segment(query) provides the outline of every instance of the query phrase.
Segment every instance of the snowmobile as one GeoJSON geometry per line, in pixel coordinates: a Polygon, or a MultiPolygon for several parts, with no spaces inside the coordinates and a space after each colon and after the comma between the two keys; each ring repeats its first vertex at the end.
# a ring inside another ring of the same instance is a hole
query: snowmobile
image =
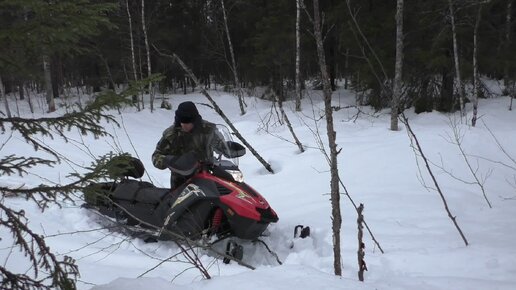
{"type": "MultiPolygon", "coordinates": [[[[145,170],[141,161],[131,156],[126,164],[130,164],[114,176],[120,176],[112,181],[93,184],[85,194],[86,206],[95,209],[103,215],[110,217],[129,226],[137,232],[147,241],[172,240],[182,237],[192,240],[207,239],[219,241],[227,238],[234,237],[245,240],[254,240],[260,237],[269,225],[278,221],[278,216],[262,195],[243,181],[243,176],[238,166],[238,158],[246,153],[245,147],[231,140],[226,128],[223,134],[225,138],[223,149],[215,150],[217,157],[211,163],[199,162],[192,151],[175,159],[169,170],[187,178],[186,182],[174,189],[156,187],[151,183],[139,180],[143,175],[145,170]]],[[[233,255],[241,249],[229,243],[227,252],[233,255]]],[[[237,258],[241,258],[242,253],[237,253],[237,258]]],[[[114,158],[111,163],[119,161],[114,158]]]]}

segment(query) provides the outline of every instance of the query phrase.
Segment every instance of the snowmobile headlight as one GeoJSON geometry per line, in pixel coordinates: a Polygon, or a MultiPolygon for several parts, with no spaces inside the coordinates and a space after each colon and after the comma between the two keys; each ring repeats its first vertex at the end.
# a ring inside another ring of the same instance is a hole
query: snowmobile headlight
{"type": "Polygon", "coordinates": [[[238,182],[243,182],[244,179],[243,174],[240,170],[227,170],[225,171],[232,175],[233,179],[238,182]]]}

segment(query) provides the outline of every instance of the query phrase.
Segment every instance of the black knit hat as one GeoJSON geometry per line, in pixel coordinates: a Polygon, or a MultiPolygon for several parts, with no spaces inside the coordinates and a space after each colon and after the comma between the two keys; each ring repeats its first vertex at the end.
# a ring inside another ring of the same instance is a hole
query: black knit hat
{"type": "Polygon", "coordinates": [[[187,101],[180,104],[179,105],[175,113],[175,121],[177,124],[182,123],[194,123],[197,119],[201,118],[200,117],[199,113],[194,103],[190,101],[187,101]]]}

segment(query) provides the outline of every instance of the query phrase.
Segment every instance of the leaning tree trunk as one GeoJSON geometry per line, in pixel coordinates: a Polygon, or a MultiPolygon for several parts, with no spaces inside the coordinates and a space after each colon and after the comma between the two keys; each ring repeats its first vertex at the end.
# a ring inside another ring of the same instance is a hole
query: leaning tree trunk
{"type": "Polygon", "coordinates": [[[449,8],[450,19],[452,32],[453,48],[454,61],[455,71],[455,75],[458,87],[461,116],[465,116],[464,103],[465,99],[461,76],[458,47],[457,38],[456,24],[455,17],[454,13],[453,0],[448,0],[449,8]]]}
{"type": "Polygon", "coordinates": [[[296,49],[295,72],[295,111],[301,111],[301,101],[302,97],[301,93],[300,74],[300,20],[301,0],[296,0],[296,49]]]}
{"type": "Polygon", "coordinates": [[[398,131],[398,111],[400,108],[401,91],[402,81],[403,52],[404,45],[403,40],[403,12],[404,0],[397,0],[396,25],[396,52],[395,73],[392,98],[391,105],[391,131],[398,131]]]}
{"type": "Polygon", "coordinates": [[[330,186],[331,190],[332,220],[333,243],[334,263],[334,271],[335,275],[342,276],[340,240],[341,218],[340,205],[339,182],[337,159],[337,155],[336,132],[334,131],[333,114],[331,103],[332,95],[332,91],[325,58],[321,27],[321,21],[319,11],[319,0],[314,0],[313,2],[314,18],[313,16],[314,33],[316,44],[320,71],[322,76],[326,123],[327,127],[327,133],[330,151],[329,161],[331,176],[330,186]]]}
{"type": "Polygon", "coordinates": [[[402,112],[401,117],[403,123],[406,127],[408,134],[414,149],[418,156],[420,156],[423,160],[426,168],[434,184],[435,188],[439,195],[442,201],[449,218],[451,219],[453,223],[460,235],[466,246],[470,245],[469,244],[456,219],[456,216],[452,214],[449,207],[446,199],[432,170],[431,171],[430,162],[426,157],[420,144],[413,130],[412,130],[407,117],[402,112]]]}
{"type": "Polygon", "coordinates": [[[244,106],[245,104],[243,98],[244,97],[238,76],[237,66],[236,62],[232,43],[229,31],[227,20],[226,9],[225,10],[224,0],[221,0],[222,9],[226,34],[229,48],[230,52],[231,62],[231,70],[232,70],[235,83],[235,86],[239,103],[241,114],[242,115],[246,114],[244,106]]]}
{"type": "Polygon", "coordinates": [[[283,101],[276,95],[278,94],[274,94],[275,98],[275,101],[279,103],[278,104],[282,117],[287,125],[288,128],[292,135],[294,139],[295,144],[296,144],[302,154],[305,151],[303,146],[302,144],[295,133],[291,123],[286,113],[283,108],[283,101]]]}
{"type": "Polygon", "coordinates": [[[478,65],[477,61],[478,45],[478,31],[481,15],[482,5],[480,4],[474,29],[473,42],[473,107],[472,126],[475,127],[477,119],[478,107],[478,94],[479,86],[478,65]]]}
{"type": "Polygon", "coordinates": [[[204,88],[197,78],[188,66],[174,53],[171,55],[160,52],[154,45],[154,47],[161,56],[164,56],[170,58],[175,61],[181,66],[188,76],[192,79],[196,86],[200,87],[202,94],[209,100],[212,105],[214,110],[221,116],[226,123],[231,129],[235,135],[250,151],[258,160],[269,172],[274,173],[274,172],[270,164],[268,164],[248,142],[243,137],[237,129],[225,114],[214,100],[204,88]]]}
{"type": "MultiPolygon", "coordinates": [[[[145,0],[141,0],[141,5],[142,28],[143,31],[145,44],[147,60],[147,75],[150,79],[151,75],[151,64],[150,51],[147,33],[145,18],[145,7],[145,0]]],[[[150,107],[152,113],[154,109],[154,93],[153,86],[152,82],[149,82],[148,87],[150,98],[150,107]]]]}

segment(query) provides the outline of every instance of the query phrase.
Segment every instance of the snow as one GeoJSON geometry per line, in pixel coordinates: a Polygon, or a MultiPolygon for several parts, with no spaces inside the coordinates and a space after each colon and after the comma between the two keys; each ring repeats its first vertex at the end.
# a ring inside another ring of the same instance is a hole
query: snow
{"type": "MultiPolygon", "coordinates": [[[[264,196],[279,215],[279,223],[269,226],[269,236],[262,238],[278,255],[282,265],[260,244],[244,243],[244,262],[256,267],[254,271],[233,263],[227,265],[206,250],[198,253],[213,279],[207,280],[180,257],[159,265],[163,260],[175,255],[179,250],[173,242],[145,243],[141,240],[128,237],[119,232],[103,229],[102,219],[93,211],[81,207],[81,196],[74,197],[76,203],[66,202],[62,208],[53,205],[42,213],[33,203],[21,198],[6,198],[1,202],[13,208],[24,209],[34,231],[44,235],[49,246],[58,256],[69,255],[75,259],[80,271],[79,289],[255,289],[514,289],[516,285],[516,164],[509,157],[516,158],[516,111],[508,111],[509,98],[480,99],[480,120],[476,127],[470,127],[471,108],[469,103],[467,121],[460,122],[459,114],[426,113],[415,114],[409,109],[406,113],[426,155],[433,163],[432,168],[450,208],[469,243],[465,245],[447,213],[421,158],[417,159],[404,126],[397,133],[389,130],[389,110],[376,113],[366,107],[360,107],[362,112],[356,119],[357,109],[352,107],[334,112],[338,146],[342,149],[338,156],[340,176],[350,195],[357,204],[363,203],[365,220],[385,252],[381,253],[364,228],[367,270],[364,282],[359,282],[357,276],[357,235],[356,212],[346,196],[341,195],[342,227],[341,233],[343,276],[333,276],[333,260],[328,166],[314,133],[319,132],[322,142],[327,143],[320,92],[312,92],[303,101],[303,112],[293,112],[294,103],[285,103],[287,113],[297,135],[307,150],[303,153],[292,143],[284,140],[293,140],[286,125],[279,123],[269,101],[247,97],[247,113],[241,116],[234,96],[218,91],[209,92],[241,133],[273,168],[276,173],[270,174],[250,152],[239,161],[246,181],[264,196]],[[493,208],[489,208],[478,185],[461,182],[474,180],[457,145],[450,141],[454,122],[462,137],[462,147],[484,185],[493,208]],[[292,239],[295,225],[311,226],[311,237],[292,239]],[[495,135],[509,156],[497,145],[489,130],[495,135]]],[[[132,108],[112,112],[122,126],[103,124],[114,136],[98,139],[72,131],[65,133],[72,138],[67,144],[59,138],[39,138],[68,159],[52,167],[37,167],[27,176],[0,176],[0,186],[35,186],[48,180],[63,183],[69,181],[67,174],[79,169],[78,165],[89,166],[94,157],[113,151],[125,151],[141,158],[148,172],[143,179],[163,188],[168,185],[169,173],[152,167],[151,155],[164,129],[172,123],[174,110],[157,109],[152,113],[147,108],[139,112],[132,108]]],[[[10,233],[0,228],[0,262],[9,269],[24,272],[30,269],[26,259],[12,244],[10,233]]],[[[9,131],[1,135],[2,154],[49,156],[42,152],[33,153],[32,146],[25,143],[16,132],[11,139],[9,131]]],[[[199,104],[208,102],[200,93],[167,95],[174,108],[182,101],[190,100],[199,104]]],[[[197,105],[204,119],[222,124],[223,120],[209,106],[197,105]]],[[[334,105],[355,105],[353,93],[340,90],[334,105]]],[[[20,103],[21,114],[25,117],[40,117],[40,112],[33,115],[20,103]]]]}

